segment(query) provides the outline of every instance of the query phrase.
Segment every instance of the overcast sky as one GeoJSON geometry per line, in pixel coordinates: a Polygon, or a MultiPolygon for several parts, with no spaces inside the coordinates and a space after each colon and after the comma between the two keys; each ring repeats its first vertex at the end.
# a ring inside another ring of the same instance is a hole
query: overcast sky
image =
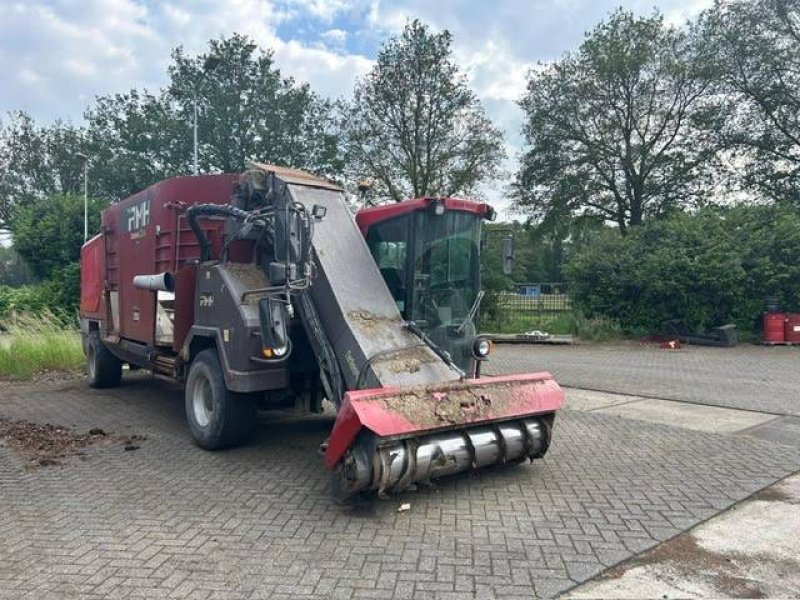
{"type": "MultiPolygon", "coordinates": [[[[22,2],[0,0],[0,115],[21,108],[43,123],[60,117],[80,124],[85,107],[98,95],[144,87],[155,89],[165,84],[171,49],[183,43],[189,53],[204,53],[208,39],[238,32],[249,34],[261,47],[274,49],[277,64],[284,73],[309,82],[318,93],[333,97],[349,97],[355,78],[368,71],[383,40],[401,30],[407,19],[417,17],[437,29],[448,29],[453,33],[455,54],[494,123],[506,133],[510,170],[521,147],[520,128],[523,116],[515,103],[524,90],[526,72],[538,61],[549,61],[578,46],[586,31],[619,5],[643,14],[658,8],[672,23],[681,24],[711,4],[711,0],[426,0],[175,0],[167,3],[154,0],[29,0],[22,2]]],[[[487,193],[503,205],[496,192],[487,193]]]]}

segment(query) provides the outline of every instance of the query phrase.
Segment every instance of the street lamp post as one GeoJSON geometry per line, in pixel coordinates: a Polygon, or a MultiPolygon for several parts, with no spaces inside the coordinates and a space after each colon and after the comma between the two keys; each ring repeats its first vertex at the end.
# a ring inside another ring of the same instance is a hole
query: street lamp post
{"type": "Polygon", "coordinates": [[[196,85],[193,94],[193,174],[197,176],[199,171],[198,162],[198,121],[197,98],[196,85]]]}
{"type": "Polygon", "coordinates": [[[212,54],[206,57],[201,75],[197,82],[194,84],[192,92],[193,104],[193,173],[195,176],[199,174],[198,154],[198,118],[197,93],[199,86],[203,83],[205,76],[216,68],[222,60],[219,56],[212,54]]]}
{"type": "Polygon", "coordinates": [[[84,188],[84,243],[88,238],[88,172],[89,156],[83,153],[76,153],[77,157],[83,160],[84,188]]]}

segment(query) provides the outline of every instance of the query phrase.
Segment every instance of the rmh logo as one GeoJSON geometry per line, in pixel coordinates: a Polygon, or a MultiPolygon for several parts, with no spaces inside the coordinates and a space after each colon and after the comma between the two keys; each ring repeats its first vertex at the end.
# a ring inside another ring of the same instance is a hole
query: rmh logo
{"type": "Polygon", "coordinates": [[[145,200],[132,206],[127,209],[127,231],[131,232],[136,231],[145,227],[149,224],[149,200],[145,200]]]}

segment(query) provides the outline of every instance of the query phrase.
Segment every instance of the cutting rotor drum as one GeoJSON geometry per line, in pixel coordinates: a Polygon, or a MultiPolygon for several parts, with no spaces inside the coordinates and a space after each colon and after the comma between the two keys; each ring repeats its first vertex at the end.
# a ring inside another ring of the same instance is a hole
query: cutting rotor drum
{"type": "Polygon", "coordinates": [[[549,447],[554,415],[503,422],[394,441],[383,440],[371,434],[362,435],[331,476],[331,484],[336,496],[342,500],[359,493],[375,491],[380,495],[402,492],[418,484],[427,484],[433,480],[457,474],[469,470],[475,470],[503,464],[511,464],[543,457],[549,447]]]}

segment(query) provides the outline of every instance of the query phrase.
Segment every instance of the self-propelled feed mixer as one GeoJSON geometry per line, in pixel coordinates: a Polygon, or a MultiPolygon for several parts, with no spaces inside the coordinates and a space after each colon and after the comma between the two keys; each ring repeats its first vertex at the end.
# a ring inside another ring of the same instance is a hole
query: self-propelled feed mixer
{"type": "Polygon", "coordinates": [[[243,443],[258,425],[258,409],[282,408],[321,413],[326,398],[338,411],[333,429],[323,445],[325,466],[331,471],[332,490],[339,499],[363,492],[391,492],[466,470],[542,457],[550,445],[555,413],[563,401],[563,392],[548,373],[481,378],[479,365],[488,358],[491,342],[475,333],[482,293],[479,278],[481,222],[494,214],[488,205],[454,198],[423,198],[361,210],[354,218],[340,187],[304,172],[255,163],[242,175],[207,175],[166,180],[116,204],[103,212],[101,233],[89,240],[82,249],[81,323],[90,384],[98,388],[119,384],[124,363],[182,381],[185,386],[185,409],[190,432],[200,446],[211,450],[243,443]]]}

